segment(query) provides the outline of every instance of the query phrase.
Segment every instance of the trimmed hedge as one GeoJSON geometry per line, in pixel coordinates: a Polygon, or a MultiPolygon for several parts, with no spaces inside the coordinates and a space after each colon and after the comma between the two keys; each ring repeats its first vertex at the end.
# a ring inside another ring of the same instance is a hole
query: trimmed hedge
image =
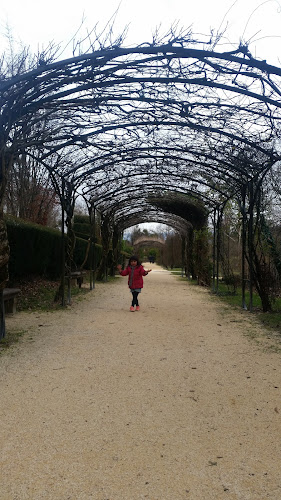
{"type": "Polygon", "coordinates": [[[82,238],[88,240],[90,236],[91,227],[90,224],[90,220],[89,216],[85,215],[75,215],[73,219],[73,228],[75,233],[77,237],[82,238]]]}
{"type": "Polygon", "coordinates": [[[83,239],[84,239],[88,240],[90,235],[90,228],[89,224],[79,223],[74,223],[74,224],[73,228],[76,235],[77,236],[83,239]]]}
{"type": "MultiPolygon", "coordinates": [[[[73,229],[77,237],[88,240],[90,238],[91,230],[90,218],[86,215],[74,215],[73,222],[73,229]]],[[[95,224],[95,239],[96,243],[100,242],[100,228],[97,222],[95,224]]]]}
{"type": "MultiPolygon", "coordinates": [[[[30,274],[44,276],[52,279],[60,277],[61,272],[61,234],[58,230],[32,223],[27,222],[10,216],[5,218],[10,249],[9,273],[11,279],[30,274]]],[[[74,255],[74,262],[77,268],[83,263],[85,257],[87,246],[87,241],[77,237],[74,255]]],[[[101,246],[96,244],[96,256],[97,266],[100,261],[102,252],[101,246]]],[[[89,261],[84,268],[89,268],[89,261]]]]}
{"type": "Polygon", "coordinates": [[[90,220],[89,215],[79,214],[75,214],[73,220],[75,225],[75,223],[78,223],[86,224],[90,225],[90,220]]]}

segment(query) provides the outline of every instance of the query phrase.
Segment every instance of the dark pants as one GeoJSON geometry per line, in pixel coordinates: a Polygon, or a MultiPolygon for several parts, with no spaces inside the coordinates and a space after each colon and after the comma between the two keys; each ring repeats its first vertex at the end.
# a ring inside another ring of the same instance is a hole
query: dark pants
{"type": "Polygon", "coordinates": [[[138,302],[138,296],[139,292],[134,291],[133,293],[132,291],[132,297],[133,295],[132,302],[132,306],[136,306],[135,305],[137,306],[139,305],[138,302]]]}

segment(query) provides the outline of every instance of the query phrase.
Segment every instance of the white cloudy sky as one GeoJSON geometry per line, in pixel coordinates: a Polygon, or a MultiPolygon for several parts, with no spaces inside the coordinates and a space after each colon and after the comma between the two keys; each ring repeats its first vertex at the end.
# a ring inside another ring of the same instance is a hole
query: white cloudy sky
{"type": "Polygon", "coordinates": [[[227,35],[230,41],[237,42],[240,37],[252,41],[251,49],[253,54],[270,62],[281,66],[281,55],[279,56],[281,44],[281,0],[142,0],[138,2],[131,0],[49,0],[43,2],[39,0],[6,0],[0,11],[0,31],[1,53],[5,47],[5,34],[7,25],[12,31],[14,38],[21,40],[26,45],[30,45],[35,52],[38,47],[47,46],[49,41],[61,42],[63,46],[69,41],[80,25],[81,21],[84,15],[84,26],[90,29],[98,23],[101,29],[118,8],[116,23],[116,32],[120,33],[126,25],[130,25],[126,44],[129,45],[151,40],[151,34],[157,26],[161,25],[161,31],[166,32],[173,22],[179,22],[180,26],[187,27],[193,25],[193,32],[208,34],[211,28],[216,29],[227,27],[227,35]]]}

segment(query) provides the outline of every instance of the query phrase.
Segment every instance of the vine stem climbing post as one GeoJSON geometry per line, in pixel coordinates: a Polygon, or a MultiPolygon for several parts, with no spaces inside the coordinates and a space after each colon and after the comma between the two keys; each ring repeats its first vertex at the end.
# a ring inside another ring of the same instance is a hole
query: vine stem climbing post
{"type": "Polygon", "coordinates": [[[212,290],[214,294],[216,290],[216,253],[217,255],[216,248],[216,216],[217,210],[215,207],[214,211],[213,220],[213,270],[212,275],[213,273],[212,280],[212,290]]]}
{"type": "Polygon", "coordinates": [[[96,249],[95,245],[96,241],[96,228],[95,230],[96,222],[96,210],[95,208],[92,204],[89,210],[90,220],[91,229],[89,230],[91,231],[90,236],[91,240],[90,261],[90,290],[94,289],[95,288],[95,284],[96,262],[96,249]]]}
{"type": "Polygon", "coordinates": [[[250,296],[249,301],[249,309],[251,313],[253,309],[253,260],[254,256],[253,247],[254,244],[253,239],[253,219],[254,215],[253,213],[254,209],[253,182],[254,181],[250,181],[248,185],[249,193],[249,215],[248,234],[248,238],[249,260],[249,292],[250,296]]]}
{"type": "Polygon", "coordinates": [[[66,219],[67,233],[67,253],[65,261],[65,269],[67,277],[68,291],[67,302],[70,306],[71,302],[71,262],[73,257],[73,253],[75,244],[75,237],[72,226],[72,222],[74,207],[74,191],[73,184],[66,180],[64,193],[66,219]]]}
{"type": "Polygon", "coordinates": [[[221,229],[222,213],[218,208],[217,213],[216,233],[216,293],[218,293],[219,289],[219,273],[220,269],[219,266],[220,262],[221,242],[221,229]]]}
{"type": "Polygon", "coordinates": [[[61,206],[62,210],[61,225],[61,260],[62,258],[61,265],[61,301],[62,307],[65,307],[65,209],[64,211],[65,203],[65,181],[63,177],[62,182],[62,201],[61,206]]]}
{"type": "Polygon", "coordinates": [[[182,264],[181,277],[184,277],[185,262],[186,246],[186,240],[185,236],[182,235],[181,238],[181,244],[182,242],[181,251],[182,249],[181,256],[182,264]]]}
{"type": "Polygon", "coordinates": [[[94,246],[93,244],[94,249],[93,254],[93,288],[95,288],[96,277],[97,267],[97,252],[96,243],[97,239],[96,234],[96,210],[94,207],[94,215],[93,226],[94,230],[93,235],[93,240],[94,246]]]}
{"type": "Polygon", "coordinates": [[[245,297],[246,293],[246,280],[245,269],[246,247],[246,194],[246,188],[247,187],[243,186],[242,191],[242,202],[241,206],[242,220],[242,250],[241,261],[241,265],[242,293],[242,305],[243,309],[247,310],[246,299],[245,297]]]}

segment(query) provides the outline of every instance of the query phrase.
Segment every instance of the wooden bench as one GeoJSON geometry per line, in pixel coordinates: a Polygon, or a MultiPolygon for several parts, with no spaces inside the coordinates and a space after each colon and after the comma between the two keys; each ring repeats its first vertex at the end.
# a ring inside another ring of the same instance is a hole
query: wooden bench
{"type": "MultiPolygon", "coordinates": [[[[71,280],[72,284],[77,284],[80,289],[83,282],[83,278],[86,274],[86,271],[74,271],[72,272],[71,273],[71,280]]],[[[69,278],[69,276],[66,276],[66,278],[69,278]]]]}
{"type": "Polygon", "coordinates": [[[20,289],[16,288],[4,288],[3,293],[3,297],[4,303],[5,313],[10,314],[16,313],[16,308],[17,296],[21,291],[20,289]]]}

